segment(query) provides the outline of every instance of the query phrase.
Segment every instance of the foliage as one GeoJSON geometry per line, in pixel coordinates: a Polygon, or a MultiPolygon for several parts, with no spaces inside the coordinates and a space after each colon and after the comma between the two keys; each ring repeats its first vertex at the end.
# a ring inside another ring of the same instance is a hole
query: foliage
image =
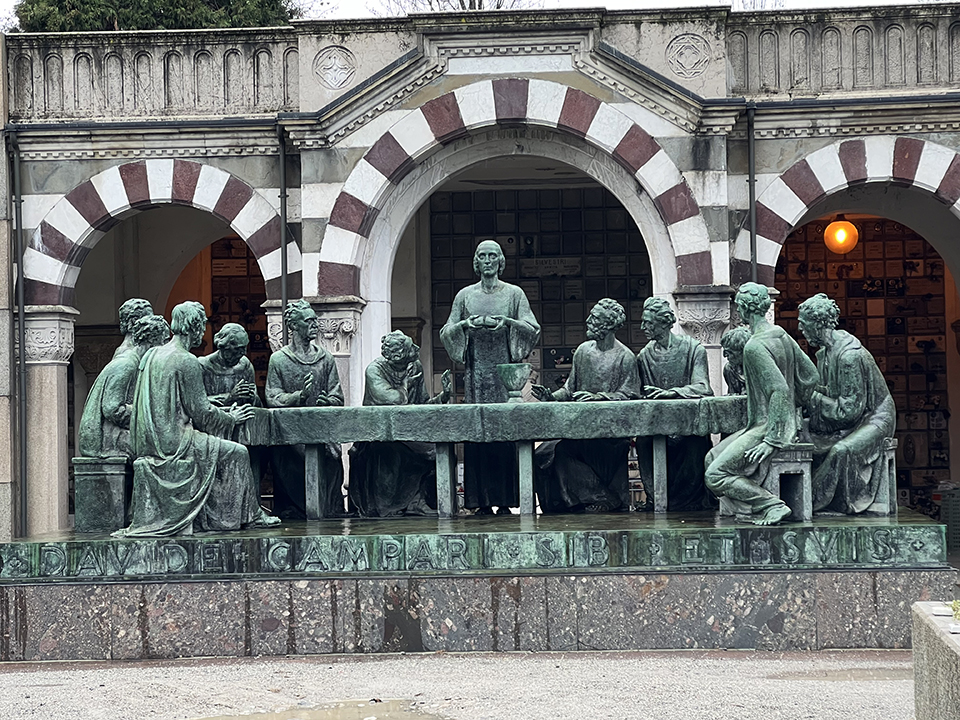
{"type": "Polygon", "coordinates": [[[292,0],[20,0],[14,8],[22,32],[63,32],[129,30],[180,29],[229,27],[268,27],[288,24],[290,19],[300,15],[299,6],[292,0]]]}

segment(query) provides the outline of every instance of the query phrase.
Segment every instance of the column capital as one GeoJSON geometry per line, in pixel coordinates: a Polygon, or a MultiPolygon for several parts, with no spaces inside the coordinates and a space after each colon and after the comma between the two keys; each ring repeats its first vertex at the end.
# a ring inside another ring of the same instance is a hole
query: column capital
{"type": "MultiPolygon", "coordinates": [[[[335,356],[347,357],[351,355],[351,343],[359,328],[361,314],[365,303],[362,298],[351,296],[333,298],[305,298],[317,314],[319,325],[318,342],[328,351],[335,356]]],[[[266,311],[268,338],[273,352],[280,348],[282,341],[283,321],[279,302],[269,301],[263,304],[266,311]]]]}
{"type": "Polygon", "coordinates": [[[687,288],[678,288],[674,293],[678,314],[678,321],[685,331],[705,346],[717,346],[724,330],[731,324],[731,310],[732,288],[721,286],[696,286],[687,288]]]}
{"type": "Polygon", "coordinates": [[[74,325],[79,312],[72,307],[56,305],[25,306],[24,350],[26,363],[34,365],[68,365],[74,351],[74,325]]]}

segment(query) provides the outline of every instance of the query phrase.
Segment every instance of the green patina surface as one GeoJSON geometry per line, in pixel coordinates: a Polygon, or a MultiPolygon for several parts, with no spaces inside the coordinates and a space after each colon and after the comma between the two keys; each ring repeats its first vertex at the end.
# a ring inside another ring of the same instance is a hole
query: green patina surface
{"type": "Polygon", "coordinates": [[[67,536],[43,538],[0,545],[0,583],[150,579],[173,581],[194,578],[368,576],[380,573],[423,575],[486,575],[526,573],[681,571],[937,568],[946,566],[945,527],[919,515],[906,512],[899,518],[833,518],[764,528],[697,513],[660,519],[647,514],[590,516],[463,518],[445,521],[430,519],[314,522],[245,532],[215,533],[165,539],[116,539],[67,536]]]}

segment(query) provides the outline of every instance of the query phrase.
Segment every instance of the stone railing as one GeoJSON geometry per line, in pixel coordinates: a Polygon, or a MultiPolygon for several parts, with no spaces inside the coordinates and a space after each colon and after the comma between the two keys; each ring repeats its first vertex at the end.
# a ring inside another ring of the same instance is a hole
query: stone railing
{"type": "Polygon", "coordinates": [[[293,29],[274,29],[160,32],[130,32],[7,36],[7,67],[11,121],[77,119],[105,120],[163,116],[245,115],[299,110],[299,58],[297,38],[293,29]]]}
{"type": "Polygon", "coordinates": [[[926,6],[911,8],[881,8],[785,14],[759,13],[730,15],[727,26],[727,48],[730,94],[747,96],[768,94],[798,96],[843,92],[870,94],[880,91],[917,93],[919,88],[938,90],[955,85],[960,78],[960,29],[955,6],[926,6]]]}

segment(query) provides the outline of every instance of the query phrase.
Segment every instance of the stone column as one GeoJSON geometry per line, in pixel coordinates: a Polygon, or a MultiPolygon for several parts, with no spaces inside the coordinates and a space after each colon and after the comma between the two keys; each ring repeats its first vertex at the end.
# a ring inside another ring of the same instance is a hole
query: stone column
{"type": "Polygon", "coordinates": [[[722,373],[723,362],[722,351],[719,342],[721,336],[731,323],[732,288],[725,286],[688,286],[678,288],[674,293],[678,314],[678,321],[685,332],[700,341],[707,353],[711,385],[716,396],[726,394],[722,373]]]}
{"type": "Polygon", "coordinates": [[[27,306],[26,310],[25,339],[27,417],[26,421],[27,455],[26,469],[27,517],[26,535],[31,536],[68,527],[68,478],[69,474],[68,431],[67,368],[74,350],[74,324],[78,310],[63,306],[27,306]]]}
{"type": "MultiPolygon", "coordinates": [[[[356,338],[360,325],[360,318],[365,302],[355,295],[329,298],[306,298],[318,316],[319,324],[318,342],[335,357],[344,395],[345,405],[359,405],[362,400],[364,369],[360,354],[357,350],[356,338]]],[[[281,347],[283,330],[281,310],[278,301],[269,301],[263,305],[266,311],[268,334],[271,350],[275,351],[281,347]]]]}

